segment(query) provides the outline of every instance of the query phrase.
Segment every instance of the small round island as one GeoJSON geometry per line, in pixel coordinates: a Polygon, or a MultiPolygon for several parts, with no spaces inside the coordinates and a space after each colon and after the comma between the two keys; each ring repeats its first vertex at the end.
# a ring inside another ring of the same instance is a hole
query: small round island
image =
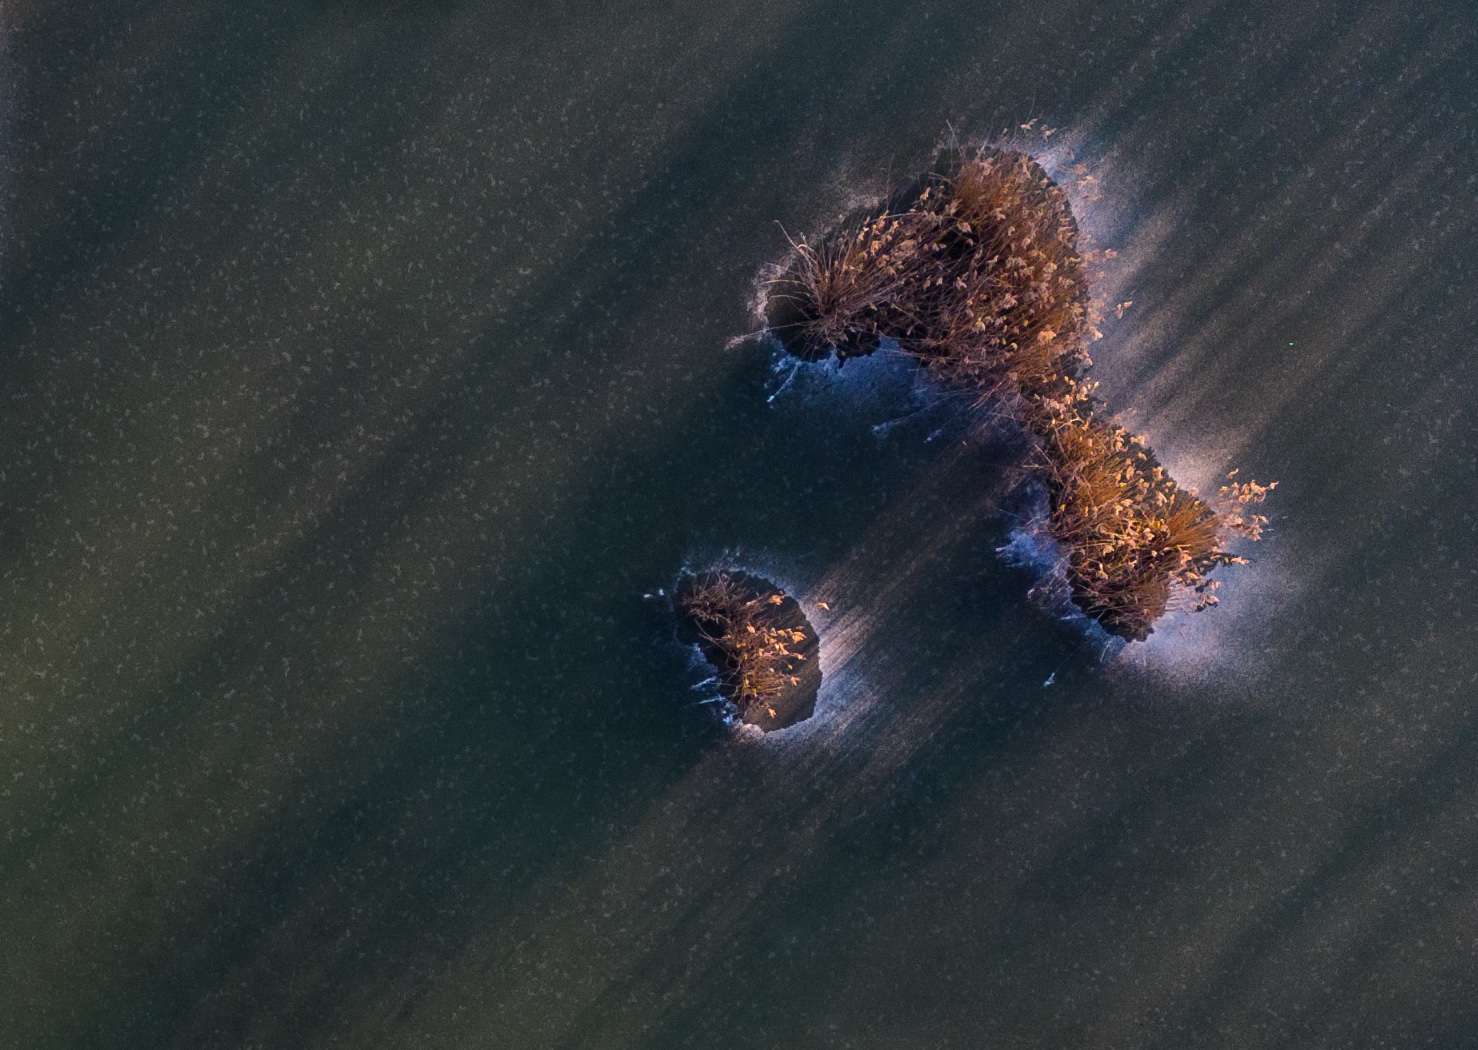
{"type": "Polygon", "coordinates": [[[712,568],[682,576],[672,595],[680,643],[697,646],[714,669],[717,687],[733,718],[767,732],[789,727],[812,716],[822,679],[819,663],[819,638],[797,601],[765,578],[734,569],[712,568]]]}

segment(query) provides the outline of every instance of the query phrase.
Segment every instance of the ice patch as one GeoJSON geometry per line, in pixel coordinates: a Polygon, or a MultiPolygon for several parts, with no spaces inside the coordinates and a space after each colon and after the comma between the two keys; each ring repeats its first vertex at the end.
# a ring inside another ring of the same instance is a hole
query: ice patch
{"type": "Polygon", "coordinates": [[[776,410],[812,418],[828,418],[828,427],[861,430],[864,426],[873,438],[885,439],[916,427],[926,443],[980,427],[983,421],[967,395],[945,389],[891,339],[885,339],[874,353],[841,361],[832,357],[810,363],[789,355],[776,340],[772,348],[770,392],[766,401],[776,410]]]}

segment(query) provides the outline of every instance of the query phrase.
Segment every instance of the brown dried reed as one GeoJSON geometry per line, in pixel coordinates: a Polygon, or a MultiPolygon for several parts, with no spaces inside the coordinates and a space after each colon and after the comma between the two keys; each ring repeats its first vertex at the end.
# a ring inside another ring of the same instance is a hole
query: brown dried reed
{"type": "Polygon", "coordinates": [[[795,355],[814,360],[834,350],[842,357],[871,352],[882,338],[891,338],[943,379],[976,388],[986,397],[1008,378],[1024,389],[1041,390],[1086,366],[1087,286],[1083,262],[1076,249],[1076,227],[1065,195],[1029,156],[1007,151],[983,151],[949,158],[942,173],[928,175],[906,209],[869,218],[816,245],[798,241],[791,266],[770,288],[771,328],[795,355]]]}
{"type": "Polygon", "coordinates": [[[1041,437],[1040,455],[1049,496],[1049,531],[1067,555],[1067,577],[1076,605],[1110,632],[1130,640],[1144,640],[1152,631],[1153,622],[1173,608],[1200,611],[1217,604],[1217,582],[1207,577],[1217,566],[1246,563],[1223,548],[1231,534],[1258,539],[1268,519],[1248,509],[1261,502],[1274,485],[1230,484],[1219,490],[1215,508],[1178,486],[1165,472],[1142,441],[1118,426],[1092,417],[1090,400],[1085,394],[1066,404],[1030,405],[1026,423],[1041,437]]]}
{"type": "Polygon", "coordinates": [[[757,704],[774,717],[773,705],[787,689],[800,683],[796,665],[805,658],[791,647],[805,641],[805,632],[775,622],[775,612],[784,600],[780,594],[756,595],[726,571],[713,570],[694,576],[691,589],[679,600],[679,608],[693,621],[718,672],[721,693],[738,707],[741,717],[757,704]]]}
{"type": "Polygon", "coordinates": [[[1174,484],[1139,439],[1093,416],[1094,398],[1082,380],[1091,328],[1086,264],[1077,247],[1077,227],[1064,191],[1026,154],[988,149],[950,155],[895,209],[855,222],[817,245],[794,241],[792,263],[770,288],[770,327],[791,353],[806,359],[867,354],[889,337],[944,382],[973,392],[982,401],[1003,394],[1012,396],[1024,424],[1037,438],[1050,501],[1049,531],[1065,551],[1074,603],[1108,631],[1134,641],[1147,637],[1155,620],[1174,607],[1197,611],[1217,604],[1209,574],[1217,566],[1242,562],[1222,548],[1233,534],[1257,540],[1268,519],[1249,511],[1273,486],[1233,483],[1220,491],[1214,507],[1174,484]]]}

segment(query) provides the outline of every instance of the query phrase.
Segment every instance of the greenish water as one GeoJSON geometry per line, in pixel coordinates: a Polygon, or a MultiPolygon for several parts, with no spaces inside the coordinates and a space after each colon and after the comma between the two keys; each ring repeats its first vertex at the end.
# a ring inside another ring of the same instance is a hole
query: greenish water
{"type": "Polygon", "coordinates": [[[712,4],[104,3],[24,0],[0,11],[0,406],[0,1047],[1478,1047],[1478,769],[1473,331],[1475,22],[1460,4],[712,4]],[[950,128],[974,140],[1033,121],[1031,143],[1062,173],[1086,165],[1075,192],[1086,230],[1118,253],[1099,286],[1110,310],[1094,353],[1104,393],[1182,479],[1207,489],[1228,469],[1278,480],[1275,534],[1223,590],[1223,606],[1100,665],[1080,634],[1027,597],[1032,576],[997,559],[1015,510],[1010,436],[964,440],[945,409],[873,434],[908,408],[907,377],[883,368],[884,397],[808,379],[767,403],[780,379],[749,332],[755,277],[786,245],[925,161],[950,128]],[[668,585],[684,563],[733,549],[805,601],[822,638],[827,679],[812,723],[762,740],[725,734],[688,689],[698,676],[646,592],[668,585]]]}

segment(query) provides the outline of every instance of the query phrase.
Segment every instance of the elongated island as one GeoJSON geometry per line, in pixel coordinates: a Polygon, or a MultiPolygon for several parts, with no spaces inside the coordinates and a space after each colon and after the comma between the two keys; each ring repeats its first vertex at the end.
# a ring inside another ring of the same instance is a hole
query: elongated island
{"type": "Polygon", "coordinates": [[[1213,569],[1245,560],[1225,550],[1231,536],[1259,539],[1267,519],[1251,511],[1273,486],[1231,481],[1205,502],[1170,479],[1143,441],[1098,414],[1102,406],[1085,377],[1092,326],[1087,265],[1078,248],[1078,228],[1065,193],[1030,156],[1012,150],[985,149],[942,153],[933,168],[876,210],[855,216],[818,241],[796,240],[784,269],[768,288],[768,327],[791,354],[804,360],[867,355],[891,339],[944,384],[1007,406],[1034,438],[1037,472],[1049,495],[1047,530],[1064,555],[1073,603],[1109,632],[1132,641],[1147,638],[1157,619],[1175,607],[1197,612],[1215,604],[1213,569]]]}

